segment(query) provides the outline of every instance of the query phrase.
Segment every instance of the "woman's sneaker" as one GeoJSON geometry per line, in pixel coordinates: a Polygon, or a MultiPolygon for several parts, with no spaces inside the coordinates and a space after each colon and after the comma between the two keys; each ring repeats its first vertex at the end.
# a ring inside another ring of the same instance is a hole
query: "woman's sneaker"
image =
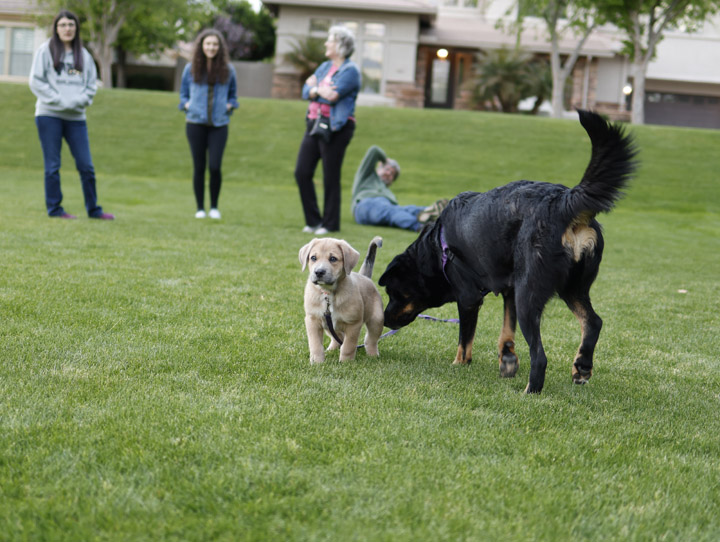
{"type": "Polygon", "coordinates": [[[221,214],[219,210],[216,208],[211,208],[209,212],[209,217],[212,219],[219,219],[221,218],[221,214]]]}
{"type": "Polygon", "coordinates": [[[195,213],[195,218],[199,219],[203,219],[207,216],[205,211],[201,209],[195,213]]]}

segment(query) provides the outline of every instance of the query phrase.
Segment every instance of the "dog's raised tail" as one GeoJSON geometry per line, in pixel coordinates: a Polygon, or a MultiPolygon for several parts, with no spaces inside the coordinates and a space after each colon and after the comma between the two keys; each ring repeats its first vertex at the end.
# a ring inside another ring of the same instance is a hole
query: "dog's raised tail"
{"type": "Polygon", "coordinates": [[[569,210],[574,217],[581,213],[590,211],[594,214],[610,211],[623,194],[622,189],[627,186],[637,166],[635,159],[637,151],[632,135],[627,134],[621,125],[609,123],[596,113],[578,109],[580,122],[587,132],[592,144],[591,158],[581,182],[570,191],[569,210]]]}
{"type": "Polygon", "coordinates": [[[358,273],[372,279],[372,274],[374,265],[377,248],[382,247],[382,237],[377,236],[372,239],[369,245],[367,254],[363,263],[358,273]]]}

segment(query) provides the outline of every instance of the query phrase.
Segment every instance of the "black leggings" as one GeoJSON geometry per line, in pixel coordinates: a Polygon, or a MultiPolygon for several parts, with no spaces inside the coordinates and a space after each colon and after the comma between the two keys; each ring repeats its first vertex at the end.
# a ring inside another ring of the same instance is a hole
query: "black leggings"
{"type": "Polygon", "coordinates": [[[217,208],[222,180],[221,169],[222,158],[228,137],[228,125],[218,127],[199,124],[186,123],[186,133],[190,148],[194,166],[193,177],[193,186],[197,205],[197,209],[204,209],[204,192],[206,163],[207,163],[210,175],[210,196],[211,208],[217,208]]]}
{"type": "Polygon", "coordinates": [[[313,227],[322,226],[331,231],[339,231],[340,227],[341,177],[341,169],[346,149],[354,134],[355,122],[349,119],[340,130],[332,133],[331,140],[327,143],[308,134],[311,123],[307,122],[307,129],[299,150],[295,171],[295,177],[298,185],[305,218],[306,225],[313,227]],[[322,160],[323,169],[324,199],[323,214],[320,213],[313,181],[314,174],[317,164],[322,160]]]}

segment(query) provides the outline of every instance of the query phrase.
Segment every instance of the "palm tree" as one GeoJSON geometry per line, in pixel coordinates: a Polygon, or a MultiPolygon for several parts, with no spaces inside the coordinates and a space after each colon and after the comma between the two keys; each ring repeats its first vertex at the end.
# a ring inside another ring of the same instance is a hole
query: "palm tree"
{"type": "Polygon", "coordinates": [[[310,76],[325,59],[324,39],[320,38],[307,37],[301,40],[296,40],[296,43],[291,45],[292,50],[284,55],[284,60],[300,70],[300,77],[303,82],[310,76]]]}
{"type": "Polygon", "coordinates": [[[499,49],[490,50],[479,53],[477,57],[477,77],[472,81],[473,93],[473,99],[476,104],[491,102],[494,108],[504,112],[513,113],[518,111],[518,105],[521,100],[534,96],[538,99],[534,112],[538,109],[547,92],[547,63],[536,59],[530,54],[518,48],[509,49],[504,47],[499,49]]]}

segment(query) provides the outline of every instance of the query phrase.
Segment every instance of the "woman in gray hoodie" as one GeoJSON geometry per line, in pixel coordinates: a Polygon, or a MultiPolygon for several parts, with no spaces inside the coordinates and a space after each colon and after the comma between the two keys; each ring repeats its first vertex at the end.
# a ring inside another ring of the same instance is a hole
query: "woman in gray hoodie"
{"type": "Polygon", "coordinates": [[[115,216],[104,212],[97,202],[95,173],[90,152],[85,112],[85,108],[91,104],[97,89],[97,72],[92,57],[82,44],[78,17],[71,12],[63,10],[54,18],[52,37],[37,49],[33,59],[29,84],[32,91],[37,97],[35,118],[43,153],[45,176],[45,193],[48,216],[70,219],[77,218],[63,210],[60,183],[61,147],[63,137],[67,142],[75,161],[80,176],[87,214],[92,218],[112,220],[115,216]]]}

